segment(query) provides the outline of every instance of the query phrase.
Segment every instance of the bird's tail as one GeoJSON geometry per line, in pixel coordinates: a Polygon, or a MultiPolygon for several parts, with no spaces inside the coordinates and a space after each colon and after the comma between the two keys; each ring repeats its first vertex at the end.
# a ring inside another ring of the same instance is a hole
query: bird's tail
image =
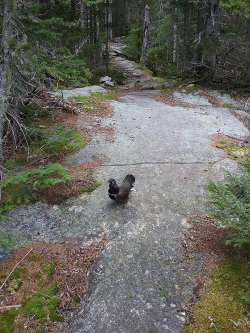
{"type": "Polygon", "coordinates": [[[123,182],[123,183],[127,183],[127,182],[131,184],[131,186],[133,186],[135,182],[135,178],[132,174],[128,174],[125,178],[123,182]]]}

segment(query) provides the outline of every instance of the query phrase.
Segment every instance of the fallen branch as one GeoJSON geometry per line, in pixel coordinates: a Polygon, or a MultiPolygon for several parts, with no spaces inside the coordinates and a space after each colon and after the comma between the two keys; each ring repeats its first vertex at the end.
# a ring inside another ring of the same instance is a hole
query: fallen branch
{"type": "Polygon", "coordinates": [[[9,279],[10,277],[16,269],[25,259],[33,250],[33,248],[31,248],[20,261],[16,263],[14,267],[13,267],[11,271],[6,278],[0,287],[0,290],[2,290],[2,289],[6,283],[9,279]]]}
{"type": "Polygon", "coordinates": [[[3,311],[9,310],[15,308],[13,309],[17,308],[16,309],[21,307],[21,304],[17,304],[19,305],[13,305],[0,307],[0,312],[3,311]]]}
{"type": "Polygon", "coordinates": [[[67,102],[63,100],[58,99],[54,99],[53,102],[53,106],[61,109],[65,112],[69,112],[71,113],[78,114],[82,111],[81,110],[77,105],[76,107],[73,103],[67,102]]]}
{"type": "Polygon", "coordinates": [[[38,97],[38,101],[39,99],[42,103],[44,107],[55,108],[60,109],[64,112],[78,114],[81,112],[82,108],[83,107],[79,107],[75,102],[64,100],[62,95],[62,98],[61,98],[54,96],[51,95],[47,93],[45,93],[39,96],[38,97]]]}

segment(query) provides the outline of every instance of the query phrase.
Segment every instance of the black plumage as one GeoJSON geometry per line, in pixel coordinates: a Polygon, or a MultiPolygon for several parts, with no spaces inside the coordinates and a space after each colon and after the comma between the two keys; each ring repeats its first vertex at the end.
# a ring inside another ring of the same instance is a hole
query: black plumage
{"type": "Polygon", "coordinates": [[[125,202],[128,200],[129,194],[134,185],[135,181],[135,177],[132,175],[127,175],[124,179],[121,185],[122,186],[118,186],[116,181],[114,180],[116,179],[111,179],[108,181],[109,185],[109,189],[108,192],[110,199],[111,199],[118,202],[125,202]]]}

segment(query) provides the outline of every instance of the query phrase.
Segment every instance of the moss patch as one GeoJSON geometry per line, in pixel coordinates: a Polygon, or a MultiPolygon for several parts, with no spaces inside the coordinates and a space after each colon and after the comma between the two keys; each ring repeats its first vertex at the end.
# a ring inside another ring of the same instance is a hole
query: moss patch
{"type": "Polygon", "coordinates": [[[118,98],[117,92],[113,91],[112,92],[106,93],[95,92],[90,95],[86,96],[75,96],[71,98],[72,101],[83,105],[85,113],[86,112],[98,112],[109,111],[108,105],[104,103],[107,100],[114,100],[118,98]]]}
{"type": "Polygon", "coordinates": [[[209,333],[213,332],[228,333],[238,332],[245,333],[249,332],[246,319],[247,313],[250,309],[245,296],[249,293],[250,273],[250,269],[246,262],[243,261],[238,258],[230,258],[232,259],[227,259],[217,265],[217,267],[211,274],[205,286],[204,291],[198,303],[194,307],[194,323],[185,327],[182,333],[191,333],[195,332],[200,333],[209,333]]]}
{"type": "Polygon", "coordinates": [[[228,156],[229,157],[243,161],[250,159],[250,144],[241,140],[224,135],[218,134],[220,135],[216,135],[212,136],[212,142],[214,146],[225,151],[228,156]]]}

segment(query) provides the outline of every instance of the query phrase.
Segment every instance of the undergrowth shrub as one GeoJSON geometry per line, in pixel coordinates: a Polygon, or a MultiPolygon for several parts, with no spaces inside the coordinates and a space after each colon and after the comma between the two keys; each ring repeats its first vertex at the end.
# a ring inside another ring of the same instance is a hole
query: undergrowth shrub
{"type": "Polygon", "coordinates": [[[131,59],[135,61],[139,61],[140,60],[141,52],[141,28],[140,28],[136,26],[132,26],[130,30],[126,39],[126,43],[125,54],[131,59]]]}
{"type": "Polygon", "coordinates": [[[90,71],[87,67],[83,59],[79,56],[68,54],[57,54],[53,57],[49,57],[46,55],[39,54],[41,55],[33,59],[41,77],[46,81],[46,77],[50,78],[51,82],[55,84],[60,88],[67,87],[82,87],[87,85],[91,82],[92,75],[90,71]]]}
{"type": "Polygon", "coordinates": [[[225,181],[215,182],[210,182],[208,187],[210,200],[213,208],[212,214],[219,226],[228,228],[231,230],[231,234],[226,243],[237,247],[240,247],[250,244],[250,160],[244,163],[240,174],[233,174],[227,173],[225,181]]]}
{"type": "Polygon", "coordinates": [[[49,113],[51,110],[48,108],[43,107],[37,103],[32,102],[27,105],[20,106],[19,111],[20,114],[22,118],[26,124],[31,122],[35,120],[41,118],[46,117],[50,114],[49,113]]]}
{"type": "Polygon", "coordinates": [[[31,146],[31,152],[37,154],[53,156],[57,156],[62,153],[71,152],[77,151],[86,145],[86,140],[76,129],[72,128],[67,128],[63,126],[58,126],[54,128],[34,127],[28,128],[28,136],[31,146]]]}
{"type": "Polygon", "coordinates": [[[36,195],[39,190],[44,189],[60,184],[64,184],[70,182],[72,179],[67,169],[66,169],[61,165],[57,163],[53,163],[46,166],[19,173],[14,175],[7,175],[1,184],[0,187],[3,192],[2,206],[0,209],[0,216],[12,209],[21,204],[25,204],[36,201],[36,195]]]}

